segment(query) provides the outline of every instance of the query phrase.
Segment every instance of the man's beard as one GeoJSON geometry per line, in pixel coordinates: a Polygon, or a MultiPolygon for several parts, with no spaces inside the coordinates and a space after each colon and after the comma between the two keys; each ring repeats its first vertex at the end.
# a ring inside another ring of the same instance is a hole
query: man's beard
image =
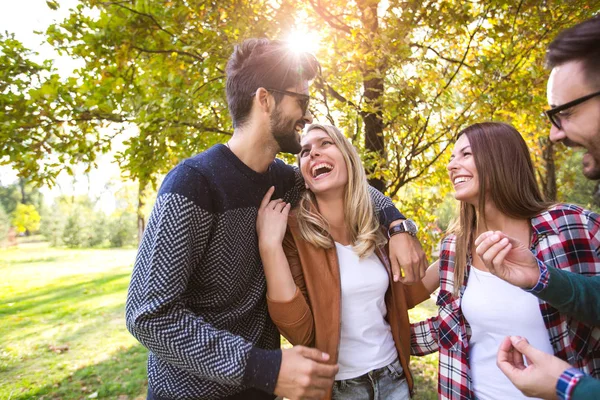
{"type": "Polygon", "coordinates": [[[591,153],[587,153],[592,160],[591,161],[591,168],[588,167],[588,165],[584,165],[584,168],[583,173],[586,178],[592,180],[600,180],[600,164],[598,159],[595,155],[590,152],[591,153]],[[587,166],[589,169],[585,170],[587,166]]]}
{"type": "Polygon", "coordinates": [[[276,108],[271,116],[271,131],[273,136],[279,147],[279,151],[285,153],[298,154],[301,149],[300,139],[295,129],[296,124],[304,125],[304,120],[299,120],[295,121],[291,118],[283,118],[282,114],[278,108],[276,108]]]}
{"type": "Polygon", "coordinates": [[[565,138],[562,142],[565,146],[577,149],[585,148],[588,151],[583,155],[584,159],[588,158],[587,162],[582,161],[582,172],[585,177],[590,180],[600,180],[600,154],[597,150],[598,146],[594,146],[594,148],[589,147],[585,147],[567,138],[565,138]]]}

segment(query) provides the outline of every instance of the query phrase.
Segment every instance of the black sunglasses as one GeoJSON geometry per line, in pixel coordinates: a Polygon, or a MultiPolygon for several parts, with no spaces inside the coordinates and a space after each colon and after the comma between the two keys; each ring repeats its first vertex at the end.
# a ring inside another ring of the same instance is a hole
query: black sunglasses
{"type": "MultiPolygon", "coordinates": [[[[267,88],[263,88],[269,92],[273,92],[291,96],[297,99],[302,111],[302,116],[306,115],[311,97],[308,95],[301,93],[283,90],[267,88]]],[[[257,94],[255,92],[253,95],[257,94]]]]}
{"type": "Polygon", "coordinates": [[[564,104],[545,111],[547,116],[555,127],[562,130],[562,125],[560,120],[560,116],[558,113],[567,109],[573,107],[582,103],[596,96],[600,96],[600,91],[579,98],[572,101],[564,104]]]}

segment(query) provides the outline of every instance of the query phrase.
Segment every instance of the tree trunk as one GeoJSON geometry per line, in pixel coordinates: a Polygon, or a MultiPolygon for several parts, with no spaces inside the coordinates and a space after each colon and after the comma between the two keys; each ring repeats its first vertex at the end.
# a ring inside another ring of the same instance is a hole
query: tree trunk
{"type": "MultiPolygon", "coordinates": [[[[362,71],[364,95],[366,100],[368,112],[361,113],[365,129],[365,147],[367,151],[372,152],[383,158],[385,157],[383,132],[384,127],[382,109],[382,99],[384,88],[383,71],[386,69],[379,59],[380,62],[375,64],[375,67],[363,67],[362,71]]],[[[378,33],[378,18],[377,14],[378,2],[370,0],[357,1],[357,3],[361,10],[361,20],[365,29],[368,39],[363,42],[365,54],[372,54],[371,47],[372,42],[370,39],[375,37],[378,33]]],[[[383,193],[386,188],[386,184],[381,178],[369,178],[369,184],[383,193]]],[[[367,175],[371,175],[373,171],[367,170],[367,175]]],[[[367,61],[364,66],[374,64],[367,61]]]]}
{"type": "Polygon", "coordinates": [[[145,217],[143,213],[143,210],[145,206],[145,191],[147,184],[145,181],[140,180],[138,188],[138,196],[137,215],[138,241],[138,245],[141,244],[142,239],[145,228],[145,217]]]}
{"type": "Polygon", "coordinates": [[[546,173],[543,189],[546,200],[551,201],[556,201],[557,197],[556,174],[556,169],[554,155],[554,149],[553,144],[550,140],[546,140],[546,144],[543,148],[542,155],[544,161],[546,173]]]}

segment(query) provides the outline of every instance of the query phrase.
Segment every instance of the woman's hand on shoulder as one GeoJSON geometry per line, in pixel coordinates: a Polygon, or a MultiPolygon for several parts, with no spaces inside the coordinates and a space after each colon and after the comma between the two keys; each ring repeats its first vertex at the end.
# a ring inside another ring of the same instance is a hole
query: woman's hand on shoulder
{"type": "Polygon", "coordinates": [[[272,248],[277,246],[281,246],[286,230],[288,216],[291,208],[291,204],[285,202],[281,199],[270,200],[274,192],[273,185],[266,193],[258,210],[257,222],[256,225],[260,248],[267,249],[272,248]]]}

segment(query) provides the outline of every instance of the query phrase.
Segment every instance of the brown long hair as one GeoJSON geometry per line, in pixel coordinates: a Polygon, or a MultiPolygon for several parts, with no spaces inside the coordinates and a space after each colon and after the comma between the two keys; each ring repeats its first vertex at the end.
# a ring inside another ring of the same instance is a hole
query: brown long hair
{"type": "MultiPolygon", "coordinates": [[[[348,179],[344,193],[344,210],[346,226],[349,232],[354,252],[361,258],[366,257],[373,253],[376,247],[385,244],[385,239],[380,230],[380,225],[375,215],[366,175],[358,152],[346,137],[335,126],[316,124],[312,124],[307,129],[306,134],[313,130],[323,130],[333,141],[340,151],[346,164],[348,179]]],[[[303,239],[316,247],[325,248],[330,248],[335,245],[329,231],[329,225],[325,218],[319,212],[315,195],[309,190],[305,190],[301,198],[296,212],[299,230],[303,239]]],[[[298,165],[300,168],[300,156],[298,156],[298,165]]]]}
{"type": "Polygon", "coordinates": [[[487,229],[485,222],[485,208],[486,202],[492,201],[497,209],[504,215],[518,219],[530,219],[554,204],[546,201],[539,189],[528,148],[520,133],[512,125],[496,122],[485,122],[471,125],[459,133],[459,137],[465,134],[469,141],[479,178],[478,208],[465,202],[461,202],[459,215],[453,222],[448,231],[456,236],[456,251],[454,281],[454,294],[458,295],[466,273],[467,254],[479,228],[487,229]]]}

